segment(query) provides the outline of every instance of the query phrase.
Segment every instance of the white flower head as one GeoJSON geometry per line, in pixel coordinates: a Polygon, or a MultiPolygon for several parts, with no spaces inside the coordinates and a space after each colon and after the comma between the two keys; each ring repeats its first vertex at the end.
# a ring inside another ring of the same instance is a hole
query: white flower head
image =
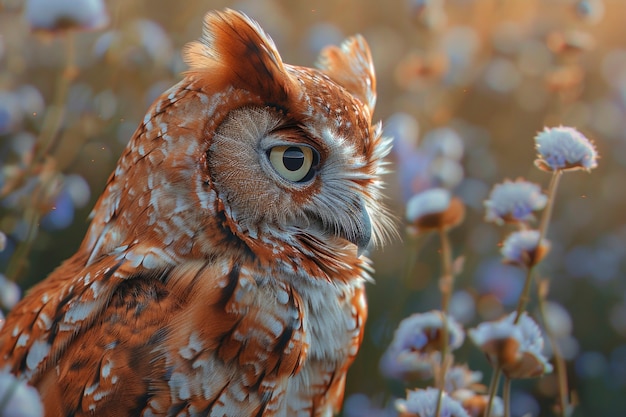
{"type": "MultiPolygon", "coordinates": [[[[396,401],[396,407],[399,412],[401,417],[407,416],[428,417],[435,417],[439,394],[439,390],[435,388],[429,388],[425,389],[418,389],[411,391],[407,391],[407,399],[400,399],[396,401]]],[[[460,403],[448,395],[444,392],[441,404],[440,417],[470,417],[469,415],[460,403]]]]}
{"type": "MultiPolygon", "coordinates": [[[[380,366],[381,372],[388,377],[400,379],[425,379],[431,377],[433,362],[438,359],[432,355],[438,353],[442,346],[442,337],[443,319],[441,311],[433,311],[425,313],[416,313],[402,320],[395,332],[391,343],[381,359],[380,366]]],[[[448,316],[447,321],[449,350],[458,349],[463,343],[465,336],[463,328],[456,320],[448,316]]]]}
{"type": "Polygon", "coordinates": [[[469,337],[487,356],[492,364],[500,366],[504,374],[510,378],[530,378],[539,376],[552,371],[552,367],[545,357],[542,352],[544,344],[543,338],[540,330],[536,323],[524,311],[518,322],[514,324],[517,313],[514,312],[498,321],[480,323],[475,329],[469,330],[469,337]]]}
{"type": "Polygon", "coordinates": [[[0,273],[0,307],[2,307],[9,310],[13,308],[21,298],[21,290],[19,286],[14,282],[6,278],[5,275],[0,273]]]}
{"type": "Polygon", "coordinates": [[[548,253],[550,246],[549,241],[545,239],[539,244],[540,233],[536,230],[522,230],[511,233],[505,240],[501,249],[501,254],[503,255],[505,263],[529,267],[533,266],[542,260],[548,253]]]}
{"type": "Polygon", "coordinates": [[[546,171],[569,170],[582,169],[588,171],[597,167],[597,152],[592,142],[581,133],[575,129],[570,127],[559,126],[554,128],[546,128],[535,136],[535,142],[538,153],[538,159],[534,162],[539,168],[546,171]]]}
{"type": "Polygon", "coordinates": [[[489,199],[485,201],[486,213],[485,220],[494,222],[498,224],[502,224],[506,222],[525,222],[533,219],[533,212],[543,209],[547,205],[548,197],[543,194],[539,185],[518,178],[516,181],[505,180],[502,184],[495,185],[490,194],[489,199]]]}
{"type": "Polygon", "coordinates": [[[441,188],[433,188],[414,195],[407,203],[406,215],[408,222],[414,222],[423,216],[445,212],[448,208],[452,197],[450,192],[448,190],[441,188]]]}
{"type": "Polygon", "coordinates": [[[27,0],[25,7],[25,16],[32,29],[39,31],[55,32],[69,29],[88,30],[92,30],[102,28],[108,24],[109,19],[103,0],[27,0]]]}
{"type": "Polygon", "coordinates": [[[463,389],[472,389],[479,384],[482,378],[482,373],[479,371],[471,371],[467,365],[456,365],[449,368],[445,376],[445,388],[446,392],[451,393],[463,389]]]}
{"type": "Polygon", "coordinates": [[[26,382],[18,380],[14,375],[5,370],[0,370],[0,403],[4,407],[0,409],[0,416],[5,417],[43,417],[44,413],[43,406],[38,391],[33,387],[26,384],[26,382]]]}
{"type": "Polygon", "coordinates": [[[419,231],[424,231],[450,228],[456,226],[463,220],[465,212],[465,207],[461,200],[457,197],[453,197],[448,189],[440,188],[433,188],[421,192],[411,197],[407,203],[406,210],[406,219],[419,231]]]}
{"type": "MultiPolygon", "coordinates": [[[[484,417],[489,400],[489,396],[487,395],[480,394],[468,389],[460,389],[451,394],[452,398],[460,402],[471,417],[484,417]]],[[[490,416],[495,417],[504,417],[504,405],[502,400],[499,396],[495,396],[492,403],[490,416]]]]}

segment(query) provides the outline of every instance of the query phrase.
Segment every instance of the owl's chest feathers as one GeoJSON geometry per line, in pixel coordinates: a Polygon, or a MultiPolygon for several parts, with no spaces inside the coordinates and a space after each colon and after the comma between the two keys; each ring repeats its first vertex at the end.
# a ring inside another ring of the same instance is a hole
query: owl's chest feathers
{"type": "MultiPolygon", "coordinates": [[[[227,272],[222,277],[212,282],[195,279],[197,285],[177,318],[170,322],[172,337],[198,351],[209,345],[221,344],[213,357],[231,372],[243,369],[242,380],[244,385],[255,385],[264,383],[279,384],[285,388],[318,386],[331,383],[333,373],[346,368],[358,345],[364,319],[354,300],[362,301],[363,279],[358,276],[348,282],[311,281],[301,277],[271,274],[252,267],[225,264],[211,269],[227,272]]],[[[182,371],[199,369],[196,354],[190,362],[184,353],[189,349],[184,347],[168,353],[174,368],[181,367],[182,371]]]]}

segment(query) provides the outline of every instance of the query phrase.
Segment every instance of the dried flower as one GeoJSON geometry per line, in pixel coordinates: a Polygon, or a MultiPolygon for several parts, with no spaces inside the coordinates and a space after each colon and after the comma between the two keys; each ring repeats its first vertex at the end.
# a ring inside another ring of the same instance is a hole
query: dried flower
{"type": "Polygon", "coordinates": [[[43,406],[37,390],[33,387],[18,379],[11,373],[4,371],[0,371],[0,407],[0,416],[5,417],[43,417],[44,413],[43,406]]]}
{"type": "Polygon", "coordinates": [[[53,33],[70,29],[81,30],[93,30],[101,28],[108,24],[109,19],[103,0],[26,0],[25,11],[26,19],[33,30],[53,33]]]}
{"type": "Polygon", "coordinates": [[[574,128],[561,126],[554,128],[546,128],[541,132],[535,136],[536,148],[539,154],[535,164],[541,169],[547,171],[582,169],[588,171],[597,166],[597,152],[593,144],[581,133],[574,128]]]}
{"type": "Polygon", "coordinates": [[[414,195],[407,203],[407,207],[406,216],[408,221],[420,232],[432,230],[448,229],[456,226],[462,222],[465,212],[465,207],[462,201],[457,197],[453,197],[448,190],[441,188],[433,188],[414,195]]]}
{"type": "Polygon", "coordinates": [[[445,378],[445,387],[446,392],[451,393],[463,389],[469,389],[473,390],[476,388],[481,387],[479,384],[482,378],[482,373],[479,371],[471,371],[467,365],[456,365],[447,370],[445,378]]]}
{"type": "Polygon", "coordinates": [[[488,359],[493,366],[500,366],[504,374],[509,378],[528,378],[537,377],[552,371],[552,366],[547,361],[542,352],[544,341],[540,330],[536,323],[524,311],[518,322],[514,324],[517,312],[514,312],[498,321],[481,323],[474,329],[469,330],[469,336],[476,345],[486,354],[488,359]]]}
{"type": "Polygon", "coordinates": [[[495,185],[489,196],[489,200],[486,200],[484,204],[487,210],[485,220],[494,222],[500,224],[507,222],[515,223],[520,222],[525,222],[533,219],[533,212],[544,208],[548,200],[547,196],[542,193],[539,185],[518,178],[516,181],[505,180],[504,183],[495,185]]]}
{"type": "MultiPolygon", "coordinates": [[[[429,388],[425,389],[418,389],[411,391],[407,391],[407,399],[400,399],[396,401],[396,408],[400,413],[400,417],[435,417],[439,395],[439,390],[434,388],[429,388]]],[[[444,392],[441,404],[440,413],[440,417],[470,417],[460,403],[445,393],[444,392]]]]}
{"type": "Polygon", "coordinates": [[[550,247],[549,241],[543,238],[540,245],[539,240],[540,233],[536,230],[524,230],[511,233],[505,240],[501,249],[501,253],[504,257],[503,261],[506,263],[520,266],[531,267],[538,263],[548,254],[550,247]]]}
{"type": "MultiPolygon", "coordinates": [[[[454,392],[451,397],[460,402],[463,407],[471,417],[480,417],[484,416],[489,400],[489,396],[475,393],[474,391],[467,389],[462,389],[454,392]]],[[[493,400],[491,408],[491,417],[504,417],[504,405],[502,399],[496,396],[493,400]]]]}
{"type": "MultiPolygon", "coordinates": [[[[414,314],[402,320],[395,333],[392,342],[381,359],[380,366],[381,372],[388,377],[406,380],[431,378],[433,369],[433,364],[439,361],[438,353],[442,346],[442,331],[443,326],[442,315],[441,311],[430,311],[432,312],[414,314]]],[[[454,350],[461,346],[465,337],[463,329],[453,318],[447,317],[449,350],[454,350]]]]}

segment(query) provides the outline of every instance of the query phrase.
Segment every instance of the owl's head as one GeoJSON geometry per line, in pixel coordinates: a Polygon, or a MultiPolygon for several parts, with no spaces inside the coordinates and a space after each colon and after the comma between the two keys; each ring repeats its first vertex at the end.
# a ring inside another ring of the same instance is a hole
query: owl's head
{"type": "Polygon", "coordinates": [[[327,47],[320,55],[317,69],[284,64],[272,40],[256,23],[241,13],[228,10],[206,15],[202,39],[185,47],[184,57],[190,68],[181,82],[168,91],[154,104],[123,155],[95,212],[95,218],[86,245],[91,251],[114,250],[114,246],[159,242],[169,257],[211,256],[243,252],[263,263],[280,265],[318,275],[337,275],[336,271],[358,265],[361,252],[372,242],[380,242],[394,229],[381,200],[381,175],[384,171],[382,159],[390,151],[390,140],[382,137],[380,124],[371,124],[376,99],[374,70],[368,46],[361,36],[349,38],[339,47],[327,47]]]}

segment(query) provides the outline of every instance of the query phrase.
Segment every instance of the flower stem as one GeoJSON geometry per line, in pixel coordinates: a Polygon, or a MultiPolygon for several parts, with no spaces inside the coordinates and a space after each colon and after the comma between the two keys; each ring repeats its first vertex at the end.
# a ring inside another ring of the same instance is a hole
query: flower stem
{"type": "MultiPolygon", "coordinates": [[[[35,156],[22,175],[25,181],[39,170],[43,172],[46,158],[48,157],[56,142],[65,117],[66,110],[65,106],[70,84],[76,73],[75,56],[76,55],[74,37],[68,32],[66,39],[66,61],[62,74],[58,76],[53,105],[47,109],[37,142],[37,148],[35,156]]],[[[23,220],[27,227],[27,232],[25,238],[19,242],[10,260],[7,270],[7,277],[13,281],[17,281],[26,264],[26,260],[39,230],[39,221],[43,214],[40,208],[46,197],[46,187],[50,186],[50,180],[45,179],[40,175],[37,190],[33,194],[29,204],[23,215],[23,220]]],[[[6,195],[11,190],[5,190],[6,195]]]]}
{"type": "Polygon", "coordinates": [[[546,308],[547,285],[547,281],[538,284],[538,296],[539,308],[543,321],[546,334],[551,344],[554,357],[557,379],[557,384],[559,393],[560,417],[567,417],[571,407],[568,396],[569,391],[567,377],[567,372],[564,359],[553,332],[549,324],[546,308]]]}
{"type": "Polygon", "coordinates": [[[442,257],[442,275],[440,279],[439,285],[442,296],[442,307],[441,311],[442,319],[442,329],[441,364],[439,376],[439,392],[436,409],[435,416],[440,417],[441,410],[445,389],[445,378],[448,366],[448,362],[447,358],[448,354],[449,339],[448,322],[448,309],[454,282],[453,281],[452,258],[450,241],[446,230],[442,227],[439,231],[441,243],[442,257]]]}
{"type": "MultiPolygon", "coordinates": [[[[552,212],[557,189],[562,172],[561,170],[555,170],[552,175],[547,193],[548,201],[540,222],[539,231],[539,237],[537,243],[537,249],[535,253],[539,252],[539,248],[547,233],[552,212]]],[[[533,261],[530,266],[528,266],[525,280],[523,290],[519,298],[515,316],[514,324],[518,323],[523,313],[530,298],[530,291],[533,272],[535,263],[533,261]]]]}
{"type": "Polygon", "coordinates": [[[441,241],[442,259],[442,271],[443,273],[439,283],[440,290],[442,294],[442,311],[447,314],[449,308],[449,304],[452,293],[454,282],[453,283],[454,278],[452,268],[452,254],[450,240],[447,231],[442,228],[439,232],[441,241]]]}
{"type": "Polygon", "coordinates": [[[501,375],[501,368],[498,364],[494,370],[491,380],[488,393],[488,401],[484,416],[485,417],[490,417],[494,399],[496,395],[497,389],[499,384],[499,380],[501,375]]]}
{"type": "Polygon", "coordinates": [[[503,389],[503,393],[504,413],[504,417],[510,417],[510,406],[511,384],[511,379],[509,378],[505,378],[503,389]]]}
{"type": "Polygon", "coordinates": [[[561,176],[563,171],[559,170],[554,171],[550,181],[549,187],[547,193],[548,197],[548,201],[545,209],[542,216],[540,224],[539,233],[540,233],[539,240],[539,244],[544,239],[547,234],[547,232],[553,209],[554,205],[554,201],[556,196],[556,191],[558,187],[561,176]]]}

